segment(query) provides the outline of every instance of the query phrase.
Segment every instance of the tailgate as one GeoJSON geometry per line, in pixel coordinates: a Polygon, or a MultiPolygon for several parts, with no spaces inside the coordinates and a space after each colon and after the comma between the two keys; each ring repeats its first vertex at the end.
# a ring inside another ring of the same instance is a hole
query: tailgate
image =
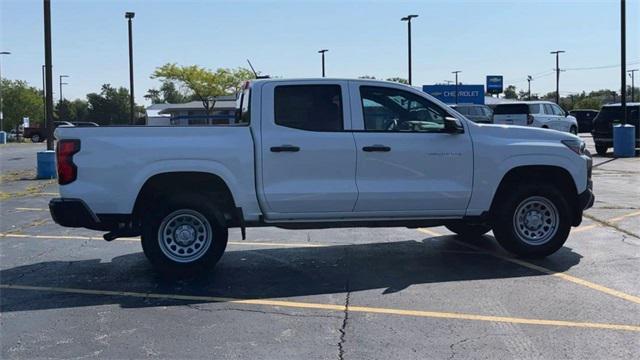
{"type": "Polygon", "coordinates": [[[499,115],[494,115],[494,124],[516,125],[527,126],[527,114],[501,114],[499,115]]]}

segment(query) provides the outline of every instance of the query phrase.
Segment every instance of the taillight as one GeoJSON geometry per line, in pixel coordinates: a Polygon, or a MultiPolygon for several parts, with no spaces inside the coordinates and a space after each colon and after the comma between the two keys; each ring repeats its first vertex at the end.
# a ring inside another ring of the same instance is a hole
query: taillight
{"type": "Polygon", "coordinates": [[[57,142],[56,154],[58,178],[58,184],[63,185],[68,184],[76,180],[77,176],[77,168],[73,161],[73,155],[80,151],[80,140],[61,140],[57,142]]]}
{"type": "Polygon", "coordinates": [[[532,124],[534,120],[534,116],[530,114],[528,114],[527,117],[527,125],[531,125],[532,124]]]}

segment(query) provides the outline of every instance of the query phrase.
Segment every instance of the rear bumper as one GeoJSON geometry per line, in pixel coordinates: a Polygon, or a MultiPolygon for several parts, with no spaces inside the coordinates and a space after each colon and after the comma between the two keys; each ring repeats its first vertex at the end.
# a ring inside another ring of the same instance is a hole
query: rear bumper
{"type": "Polygon", "coordinates": [[[49,201],[49,207],[50,213],[54,221],[61,226],[78,228],[81,227],[94,230],[109,231],[120,228],[131,222],[131,216],[128,214],[96,214],[89,208],[85,202],[80,199],[66,198],[55,198],[49,201]]]}
{"type": "Polygon", "coordinates": [[[49,210],[54,221],[61,226],[70,227],[83,227],[93,229],[97,227],[100,221],[97,217],[81,199],[72,199],[54,198],[49,203],[49,210]]]}

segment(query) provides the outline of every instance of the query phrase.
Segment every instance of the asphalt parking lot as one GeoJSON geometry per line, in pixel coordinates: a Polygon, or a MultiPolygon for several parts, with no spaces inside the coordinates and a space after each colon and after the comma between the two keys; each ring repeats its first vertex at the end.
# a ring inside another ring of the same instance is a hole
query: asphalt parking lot
{"type": "MultiPolygon", "coordinates": [[[[563,250],[541,261],[516,260],[499,249],[491,235],[476,239],[460,239],[443,228],[415,229],[401,228],[290,231],[273,228],[248,229],[248,239],[242,242],[239,231],[231,231],[228,250],[214,271],[192,280],[170,281],[156,276],[142,254],[138,238],[103,241],[99,232],[58,227],[49,216],[46,203],[58,193],[55,181],[34,181],[35,151],[43,148],[42,144],[2,145],[0,197],[0,296],[1,358],[166,358],[363,359],[451,359],[478,358],[559,359],[566,358],[621,359],[638,358],[640,347],[640,158],[622,159],[594,156],[594,189],[597,199],[579,228],[574,228],[563,250]]],[[[584,136],[594,154],[593,141],[584,136]]]]}

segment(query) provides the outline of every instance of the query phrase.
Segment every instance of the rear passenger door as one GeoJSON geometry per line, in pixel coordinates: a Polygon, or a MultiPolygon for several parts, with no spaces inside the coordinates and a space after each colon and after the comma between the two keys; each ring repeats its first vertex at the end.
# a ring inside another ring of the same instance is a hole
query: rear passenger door
{"type": "Polygon", "coordinates": [[[353,136],[350,131],[351,119],[349,108],[348,85],[347,81],[311,81],[306,83],[281,81],[265,83],[262,90],[261,139],[261,158],[258,182],[262,189],[261,199],[268,219],[286,219],[288,214],[307,213],[311,218],[314,214],[346,212],[352,212],[358,194],[355,182],[356,154],[353,136]]]}

